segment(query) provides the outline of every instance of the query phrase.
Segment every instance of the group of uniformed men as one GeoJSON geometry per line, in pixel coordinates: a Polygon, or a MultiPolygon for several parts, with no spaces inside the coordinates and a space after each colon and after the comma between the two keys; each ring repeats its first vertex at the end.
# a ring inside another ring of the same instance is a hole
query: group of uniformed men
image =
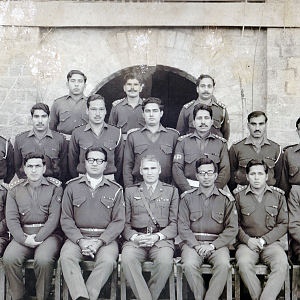
{"type": "MultiPolygon", "coordinates": [[[[280,146],[266,137],[267,116],[262,111],[254,111],[248,115],[249,136],[227,148],[229,133],[228,110],[213,97],[215,82],[210,75],[201,75],[197,81],[198,99],[184,105],[178,119],[177,130],[163,127],[160,121],[163,114],[163,102],[157,98],[140,99],[143,82],[137,74],[130,73],[125,76],[124,85],[125,98],[114,101],[108,123],[104,122],[106,112],[105,99],[97,93],[87,98],[83,94],[87,78],[81,71],[73,70],[67,74],[68,95],[55,100],[50,111],[46,104],[38,103],[31,108],[33,128],[16,136],[14,149],[8,139],[1,138],[0,178],[4,181],[0,186],[0,254],[11,289],[13,299],[26,299],[26,293],[23,281],[22,264],[28,258],[34,258],[37,300],[48,298],[54,265],[59,255],[64,276],[73,300],[97,299],[101,289],[116,266],[119,253],[118,238],[123,235],[121,267],[137,299],[149,300],[158,298],[170,274],[173,265],[174,239],[179,234],[182,263],[187,280],[196,299],[217,300],[223,291],[230,266],[229,245],[234,243],[239,272],[253,299],[275,299],[283,284],[288,261],[284,250],[284,238],[289,227],[294,253],[300,255],[300,145],[289,147],[283,155],[280,146]],[[268,264],[271,270],[266,286],[263,290],[253,268],[259,261],[268,264]],[[78,263],[85,259],[95,259],[95,268],[85,283],[78,263]],[[213,273],[207,292],[199,268],[206,261],[212,264],[213,273]],[[148,260],[154,261],[154,266],[148,284],[143,277],[141,264],[148,260]],[[7,185],[16,173],[19,179],[7,185]],[[8,230],[13,238],[9,245],[8,230]],[[124,196],[120,182],[126,188],[124,196]],[[286,202],[285,194],[288,200],[289,216],[286,202]]],[[[295,125],[300,132],[300,118],[295,125]]]]}

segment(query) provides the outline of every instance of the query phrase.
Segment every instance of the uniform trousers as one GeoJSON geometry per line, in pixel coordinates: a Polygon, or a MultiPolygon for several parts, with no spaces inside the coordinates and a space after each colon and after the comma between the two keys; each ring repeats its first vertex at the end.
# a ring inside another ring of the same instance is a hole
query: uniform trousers
{"type": "Polygon", "coordinates": [[[23,262],[27,259],[34,259],[34,271],[36,279],[36,294],[37,300],[42,300],[47,299],[50,289],[55,261],[57,260],[61,246],[61,238],[53,235],[44,240],[42,244],[35,248],[31,248],[24,246],[13,240],[8,245],[4,253],[3,260],[4,270],[8,279],[13,299],[20,299],[25,293],[25,286],[23,282],[23,277],[22,268],[23,262]]]}
{"type": "Polygon", "coordinates": [[[286,271],[288,266],[287,257],[282,247],[280,242],[276,242],[265,246],[261,252],[253,252],[246,244],[240,244],[236,252],[237,265],[242,279],[249,291],[250,295],[253,300],[265,300],[276,299],[283,285],[286,275],[286,271]],[[255,265],[260,262],[269,266],[271,271],[268,278],[266,285],[263,291],[262,290],[261,283],[255,272],[255,265]]]}
{"type": "Polygon", "coordinates": [[[160,247],[154,246],[150,248],[136,247],[128,245],[128,246],[125,245],[122,251],[122,259],[121,266],[125,276],[130,286],[138,300],[157,300],[169,277],[173,267],[173,260],[174,250],[170,247],[166,246],[160,247]],[[154,264],[151,272],[151,276],[147,286],[147,284],[142,274],[142,263],[151,260],[154,264]]]}
{"type": "Polygon", "coordinates": [[[95,263],[94,268],[85,284],[79,263],[87,258],[87,256],[82,255],[80,247],[69,240],[67,240],[62,248],[60,258],[63,275],[68,287],[71,296],[74,300],[80,297],[88,298],[91,300],[96,300],[98,297],[102,288],[105,284],[115,268],[117,267],[117,261],[119,253],[118,245],[116,241],[114,241],[107,245],[100,247],[94,257],[95,263]]]}
{"type": "Polygon", "coordinates": [[[222,247],[216,250],[211,254],[207,260],[212,266],[212,276],[209,283],[209,287],[207,292],[205,288],[205,283],[202,276],[201,271],[201,267],[205,259],[198,255],[195,249],[190,247],[186,244],[183,244],[181,248],[181,253],[183,269],[186,278],[190,287],[194,294],[195,300],[200,300],[204,299],[209,300],[218,300],[222,293],[224,289],[227,280],[228,274],[230,267],[230,260],[229,249],[226,247],[222,247]]]}
{"type": "Polygon", "coordinates": [[[2,257],[6,247],[9,241],[8,242],[8,238],[0,237],[0,257],[2,257]]]}

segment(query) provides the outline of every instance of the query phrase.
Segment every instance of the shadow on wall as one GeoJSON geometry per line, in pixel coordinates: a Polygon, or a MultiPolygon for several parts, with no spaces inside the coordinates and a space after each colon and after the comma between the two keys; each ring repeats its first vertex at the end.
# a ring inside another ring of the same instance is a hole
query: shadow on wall
{"type": "Polygon", "coordinates": [[[124,80],[124,75],[128,72],[137,72],[142,75],[144,82],[144,86],[140,95],[142,98],[155,97],[161,98],[164,102],[165,106],[164,111],[164,115],[161,121],[163,126],[176,128],[177,120],[181,109],[184,104],[198,97],[198,95],[196,91],[195,78],[182,70],[165,66],[158,65],[154,67],[142,66],[135,66],[121,70],[104,79],[94,90],[91,94],[101,94],[106,100],[107,111],[106,120],[107,122],[113,101],[120,99],[126,96],[123,90],[124,80]]]}

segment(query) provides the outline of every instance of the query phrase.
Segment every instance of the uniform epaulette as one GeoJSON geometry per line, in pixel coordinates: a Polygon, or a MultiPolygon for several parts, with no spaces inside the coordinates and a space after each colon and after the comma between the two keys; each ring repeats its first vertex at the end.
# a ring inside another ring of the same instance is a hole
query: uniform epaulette
{"type": "Polygon", "coordinates": [[[227,197],[230,201],[235,201],[235,199],[230,192],[228,192],[220,188],[218,189],[220,193],[227,197]]]}
{"type": "Polygon", "coordinates": [[[171,184],[164,182],[162,182],[163,187],[164,186],[168,186],[174,188],[175,188],[175,186],[171,184]]]}
{"type": "Polygon", "coordinates": [[[197,190],[199,188],[193,188],[184,192],[180,195],[180,198],[182,198],[186,195],[191,193],[197,190]]]}
{"type": "Polygon", "coordinates": [[[168,129],[174,131],[180,135],[179,131],[175,129],[170,127],[166,127],[166,129],[168,129]]]}
{"type": "Polygon", "coordinates": [[[123,99],[116,100],[112,103],[112,107],[113,105],[114,107],[121,103],[125,100],[125,98],[121,98],[123,99]]]}
{"type": "Polygon", "coordinates": [[[282,151],[284,152],[288,149],[298,145],[299,144],[292,144],[294,145],[289,145],[285,147],[284,147],[282,151]]]}
{"type": "Polygon", "coordinates": [[[233,190],[233,194],[237,194],[237,193],[246,189],[247,187],[247,185],[242,185],[240,186],[239,186],[233,190]]]}
{"type": "Polygon", "coordinates": [[[176,140],[181,141],[188,137],[192,135],[192,133],[191,133],[178,137],[178,139],[176,140]]]}
{"type": "Polygon", "coordinates": [[[226,139],[215,134],[212,134],[212,136],[219,139],[223,142],[225,143],[228,141],[226,139]]]}
{"type": "Polygon", "coordinates": [[[192,102],[187,103],[184,105],[182,106],[186,109],[187,109],[195,103],[195,100],[190,101],[192,102]]]}
{"type": "Polygon", "coordinates": [[[271,189],[280,193],[283,195],[285,195],[285,192],[281,189],[277,187],[271,186],[270,187],[271,189]]]}
{"type": "Polygon", "coordinates": [[[226,108],[225,104],[221,103],[222,102],[215,101],[216,103],[224,109],[226,108]]]}
{"type": "Polygon", "coordinates": [[[26,180],[24,179],[19,179],[9,184],[9,189],[11,189],[24,182],[26,180]]]}
{"type": "Polygon", "coordinates": [[[123,190],[123,189],[122,185],[121,185],[114,180],[108,179],[107,180],[111,183],[112,183],[116,185],[123,190]]]}
{"type": "Polygon", "coordinates": [[[16,135],[15,138],[16,139],[20,136],[24,134],[29,132],[30,131],[25,131],[23,132],[22,132],[16,135]]]}
{"type": "Polygon", "coordinates": [[[76,126],[75,126],[73,130],[74,130],[87,124],[80,124],[76,126]]]}
{"type": "Polygon", "coordinates": [[[127,133],[127,137],[130,133],[132,133],[139,130],[141,128],[134,128],[130,129],[127,133]]]}
{"type": "Polygon", "coordinates": [[[10,188],[9,184],[2,182],[1,185],[3,187],[7,190],[10,190],[10,188]]]}
{"type": "Polygon", "coordinates": [[[51,177],[46,177],[47,180],[51,183],[58,187],[60,187],[62,183],[61,181],[55,178],[51,177]]]}
{"type": "Polygon", "coordinates": [[[83,176],[80,176],[73,178],[67,181],[66,184],[67,185],[72,182],[82,177],[83,176]]]}
{"type": "Polygon", "coordinates": [[[237,144],[246,139],[247,138],[243,138],[235,142],[233,142],[233,144],[237,144]]]}

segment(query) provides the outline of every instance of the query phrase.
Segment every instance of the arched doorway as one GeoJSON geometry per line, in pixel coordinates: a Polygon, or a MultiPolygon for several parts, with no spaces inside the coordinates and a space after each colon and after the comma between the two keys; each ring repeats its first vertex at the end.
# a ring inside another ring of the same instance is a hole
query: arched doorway
{"type": "Polygon", "coordinates": [[[163,126],[176,128],[177,120],[181,109],[184,104],[198,97],[196,90],[195,78],[183,71],[175,68],[159,65],[154,67],[142,66],[136,66],[124,69],[117,72],[108,77],[104,80],[95,88],[93,93],[101,94],[106,99],[107,107],[107,111],[106,122],[108,118],[113,100],[124,98],[125,94],[123,90],[123,80],[125,73],[133,71],[138,72],[143,75],[144,83],[144,87],[141,93],[141,97],[146,98],[152,96],[161,98],[165,103],[164,115],[161,121],[163,126]]]}

